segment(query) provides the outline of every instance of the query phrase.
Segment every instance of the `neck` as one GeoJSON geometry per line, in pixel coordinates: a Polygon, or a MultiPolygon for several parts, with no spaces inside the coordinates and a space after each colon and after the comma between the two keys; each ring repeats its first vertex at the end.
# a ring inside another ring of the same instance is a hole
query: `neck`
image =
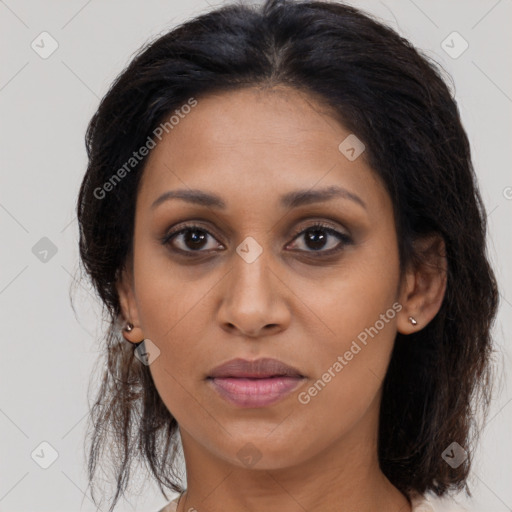
{"type": "MultiPolygon", "coordinates": [[[[360,512],[411,512],[410,500],[394,486],[380,470],[377,454],[377,434],[371,427],[371,420],[357,425],[345,435],[335,440],[312,458],[305,459],[292,466],[267,469],[241,467],[213,454],[180,427],[180,431],[187,471],[187,491],[182,496],[177,512],[193,510],[200,512],[238,512],[242,510],[276,512],[347,512],[356,510],[360,512]]],[[[375,409],[371,414],[378,414],[378,408],[375,409]]]]}
{"type": "MultiPolygon", "coordinates": [[[[357,490],[346,485],[339,486],[339,474],[331,474],[329,486],[327,478],[321,482],[310,474],[303,476],[300,486],[290,484],[289,480],[279,480],[274,472],[262,471],[266,474],[249,479],[243,478],[236,470],[216,482],[217,488],[210,481],[208,486],[191,484],[182,495],[177,512],[233,512],[242,510],[253,511],[265,510],[269,512],[346,512],[357,510],[359,512],[412,512],[410,500],[396,489],[382,473],[371,479],[366,478],[357,490]]],[[[356,480],[351,478],[352,483],[356,480]]]]}

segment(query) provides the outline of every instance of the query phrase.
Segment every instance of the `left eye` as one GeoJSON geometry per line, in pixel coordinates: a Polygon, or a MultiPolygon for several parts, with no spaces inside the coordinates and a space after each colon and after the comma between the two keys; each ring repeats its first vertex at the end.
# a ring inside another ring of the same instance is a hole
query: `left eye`
{"type": "MultiPolygon", "coordinates": [[[[341,250],[342,246],[351,243],[351,238],[347,235],[327,226],[320,224],[315,224],[303,230],[296,234],[293,240],[297,240],[305,236],[305,244],[310,248],[303,251],[305,252],[311,252],[332,253],[341,250]],[[338,243],[331,243],[329,247],[325,248],[329,239],[337,238],[338,243]]],[[[177,249],[177,251],[184,253],[199,252],[205,252],[210,249],[215,249],[215,244],[208,248],[208,237],[215,239],[208,231],[198,226],[191,225],[184,227],[178,231],[165,236],[162,240],[163,245],[169,244],[177,249]],[[181,247],[176,247],[176,244],[181,245],[181,247]]],[[[219,248],[224,248],[221,243],[219,248]]]]}
{"type": "Polygon", "coordinates": [[[331,253],[336,252],[341,249],[343,245],[351,244],[351,238],[347,235],[327,226],[321,224],[317,224],[307,228],[299,233],[294,239],[295,240],[305,237],[305,242],[312,250],[304,252],[312,252],[331,253]],[[326,250],[325,246],[329,238],[338,238],[338,243],[331,244],[326,250]]]}

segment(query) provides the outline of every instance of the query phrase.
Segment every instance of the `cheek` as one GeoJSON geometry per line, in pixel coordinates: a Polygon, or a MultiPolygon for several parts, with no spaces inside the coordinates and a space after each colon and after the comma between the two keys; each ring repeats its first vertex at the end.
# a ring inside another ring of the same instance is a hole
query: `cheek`
{"type": "Polygon", "coordinates": [[[338,417],[336,421],[354,421],[370,404],[379,390],[387,370],[396,334],[396,314],[402,307],[396,300],[396,291],[399,275],[398,253],[393,246],[381,244],[381,250],[376,246],[360,253],[357,260],[340,268],[336,279],[326,280],[320,288],[309,289],[307,302],[318,315],[314,322],[316,332],[310,331],[308,338],[322,340],[310,346],[304,355],[304,361],[310,361],[314,372],[312,385],[298,401],[315,409],[315,414],[338,417]],[[340,404],[339,408],[329,409],[328,402],[340,404]]]}
{"type": "MultiPolygon", "coordinates": [[[[162,305],[155,304],[155,310],[146,309],[145,320],[149,326],[147,330],[149,338],[155,341],[160,351],[159,356],[153,361],[149,367],[157,391],[167,408],[179,423],[193,421],[197,421],[210,407],[206,404],[202,404],[202,373],[207,366],[203,359],[207,347],[201,347],[205,339],[205,328],[197,315],[201,308],[201,303],[197,304],[197,300],[191,297],[190,306],[187,300],[178,301],[163,311],[162,305]]],[[[209,420],[205,416],[204,421],[209,420]]]]}
{"type": "Polygon", "coordinates": [[[204,338],[204,329],[199,320],[207,318],[204,308],[205,287],[192,284],[175,266],[171,267],[170,260],[154,254],[159,250],[145,250],[139,246],[139,253],[135,254],[134,263],[135,286],[140,325],[146,339],[150,339],[159,350],[158,356],[149,367],[155,386],[164,403],[171,413],[187,410],[190,405],[190,395],[185,391],[191,387],[186,384],[194,368],[198,372],[197,368],[201,342],[204,338]]]}
{"type": "Polygon", "coordinates": [[[176,327],[188,315],[204,294],[204,286],[198,286],[191,280],[189,275],[171,260],[164,247],[157,241],[150,240],[148,235],[141,235],[135,244],[134,265],[135,286],[140,323],[145,335],[149,338],[153,337],[161,343],[166,342],[173,334],[176,327]]]}
{"type": "MultiPolygon", "coordinates": [[[[369,313],[370,304],[366,302],[364,314],[357,308],[358,316],[351,315],[351,308],[337,307],[337,315],[331,317],[333,329],[337,334],[324,337],[322,343],[306,354],[307,360],[312,361],[315,369],[305,388],[301,389],[297,395],[297,402],[303,421],[322,424],[322,443],[334,440],[344,433],[351,431],[360,421],[378,397],[388,366],[396,333],[395,321],[396,311],[390,305],[382,308],[372,305],[373,314],[369,313]],[[383,312],[384,320],[380,316],[383,312]],[[366,318],[372,318],[371,322],[366,318]]],[[[374,415],[376,410],[372,409],[374,415]]]]}
{"type": "MultiPolygon", "coordinates": [[[[399,275],[398,253],[395,247],[385,244],[384,240],[372,244],[350,255],[335,269],[317,285],[312,286],[310,282],[304,283],[304,289],[298,291],[314,313],[315,323],[327,339],[323,344],[331,352],[348,350],[351,342],[367,329],[378,323],[377,328],[385,339],[392,342],[394,338],[393,329],[397,310],[391,308],[397,299],[397,290],[399,275]]],[[[390,344],[382,342],[381,346],[387,346],[390,344]]]]}

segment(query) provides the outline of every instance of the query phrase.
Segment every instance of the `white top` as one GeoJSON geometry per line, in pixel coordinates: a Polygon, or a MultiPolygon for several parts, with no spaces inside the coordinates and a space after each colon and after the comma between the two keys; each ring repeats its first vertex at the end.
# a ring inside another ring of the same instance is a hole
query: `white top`
{"type": "MultiPolygon", "coordinates": [[[[414,495],[410,497],[412,506],[412,512],[464,512],[466,510],[449,498],[440,498],[436,496],[426,496],[414,495]]],[[[178,496],[158,512],[176,512],[177,504],[180,496],[178,496]]]]}

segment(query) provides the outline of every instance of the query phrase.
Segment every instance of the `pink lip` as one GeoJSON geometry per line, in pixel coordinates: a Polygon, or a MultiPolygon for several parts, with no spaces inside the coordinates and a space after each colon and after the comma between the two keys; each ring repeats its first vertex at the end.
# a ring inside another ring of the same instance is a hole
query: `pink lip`
{"type": "Polygon", "coordinates": [[[220,395],[231,403],[240,407],[262,407],[271,405],[290,393],[302,382],[303,377],[276,376],[278,377],[262,378],[224,377],[208,378],[207,380],[220,395]]]}

